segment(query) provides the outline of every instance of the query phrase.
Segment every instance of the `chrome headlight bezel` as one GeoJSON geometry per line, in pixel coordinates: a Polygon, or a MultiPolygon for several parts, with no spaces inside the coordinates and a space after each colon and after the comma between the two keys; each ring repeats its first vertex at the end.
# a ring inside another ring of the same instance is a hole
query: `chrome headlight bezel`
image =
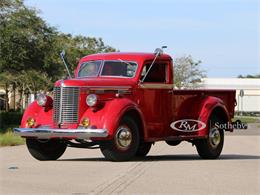
{"type": "Polygon", "coordinates": [[[93,94],[89,94],[86,98],[86,104],[90,107],[96,106],[98,101],[98,99],[97,95],[93,94]]]}
{"type": "Polygon", "coordinates": [[[38,94],[36,99],[38,104],[38,105],[43,106],[45,106],[47,102],[47,96],[45,94],[41,93],[39,94],[38,94]]]}

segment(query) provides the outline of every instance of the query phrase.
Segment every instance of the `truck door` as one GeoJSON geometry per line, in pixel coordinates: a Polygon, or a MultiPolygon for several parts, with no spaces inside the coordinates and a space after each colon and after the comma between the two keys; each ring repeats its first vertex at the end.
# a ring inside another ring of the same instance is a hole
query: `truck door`
{"type": "MultiPolygon", "coordinates": [[[[148,138],[163,138],[166,133],[166,126],[169,122],[169,115],[168,111],[171,107],[171,99],[172,94],[170,92],[173,88],[172,82],[171,80],[172,76],[172,72],[170,67],[171,63],[168,61],[160,61],[158,60],[153,66],[150,70],[145,79],[139,86],[140,90],[141,90],[142,96],[140,104],[139,104],[143,111],[146,124],[148,131],[148,138]]],[[[151,65],[152,61],[145,62],[141,75],[141,80],[151,65]]]]}

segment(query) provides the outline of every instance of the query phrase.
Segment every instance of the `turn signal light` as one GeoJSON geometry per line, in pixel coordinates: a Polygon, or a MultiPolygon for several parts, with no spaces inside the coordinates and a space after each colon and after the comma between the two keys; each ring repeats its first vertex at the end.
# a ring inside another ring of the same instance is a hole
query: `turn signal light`
{"type": "Polygon", "coordinates": [[[89,126],[90,122],[88,118],[84,118],[81,123],[84,128],[87,128],[89,126]]]}
{"type": "Polygon", "coordinates": [[[35,120],[32,118],[28,118],[26,124],[26,126],[30,128],[34,126],[35,124],[35,120]]]}

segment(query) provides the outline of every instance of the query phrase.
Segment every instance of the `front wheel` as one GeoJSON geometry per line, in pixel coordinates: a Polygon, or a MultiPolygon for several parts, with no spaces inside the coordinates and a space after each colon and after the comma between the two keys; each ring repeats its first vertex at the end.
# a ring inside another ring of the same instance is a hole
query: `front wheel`
{"type": "Polygon", "coordinates": [[[213,115],[210,119],[209,122],[209,129],[208,138],[206,139],[201,140],[197,140],[195,144],[199,155],[200,155],[201,158],[208,159],[215,159],[219,157],[221,153],[224,143],[224,131],[223,129],[219,129],[215,124],[221,124],[222,122],[219,118],[213,115]]]}
{"type": "Polygon", "coordinates": [[[138,157],[145,157],[149,152],[151,148],[152,144],[151,142],[140,142],[140,143],[137,150],[136,155],[138,157]]]}
{"type": "Polygon", "coordinates": [[[120,123],[115,133],[113,140],[105,141],[104,142],[100,144],[100,147],[101,151],[107,160],[116,161],[125,161],[129,160],[134,157],[137,151],[139,144],[139,137],[138,126],[134,120],[130,117],[129,116],[125,116],[120,122],[120,123]]]}
{"type": "Polygon", "coordinates": [[[30,153],[35,159],[43,161],[50,160],[56,160],[65,152],[67,145],[65,141],[63,140],[49,139],[51,140],[45,140],[31,139],[27,138],[26,140],[26,144],[28,149],[30,153]]]}

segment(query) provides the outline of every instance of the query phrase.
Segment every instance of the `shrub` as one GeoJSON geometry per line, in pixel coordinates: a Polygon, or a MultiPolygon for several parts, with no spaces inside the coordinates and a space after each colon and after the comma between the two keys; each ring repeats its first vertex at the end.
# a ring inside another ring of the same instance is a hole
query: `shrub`
{"type": "Polygon", "coordinates": [[[19,112],[0,112],[0,129],[5,129],[9,127],[15,126],[19,126],[20,123],[22,118],[23,113],[19,112]]]}

